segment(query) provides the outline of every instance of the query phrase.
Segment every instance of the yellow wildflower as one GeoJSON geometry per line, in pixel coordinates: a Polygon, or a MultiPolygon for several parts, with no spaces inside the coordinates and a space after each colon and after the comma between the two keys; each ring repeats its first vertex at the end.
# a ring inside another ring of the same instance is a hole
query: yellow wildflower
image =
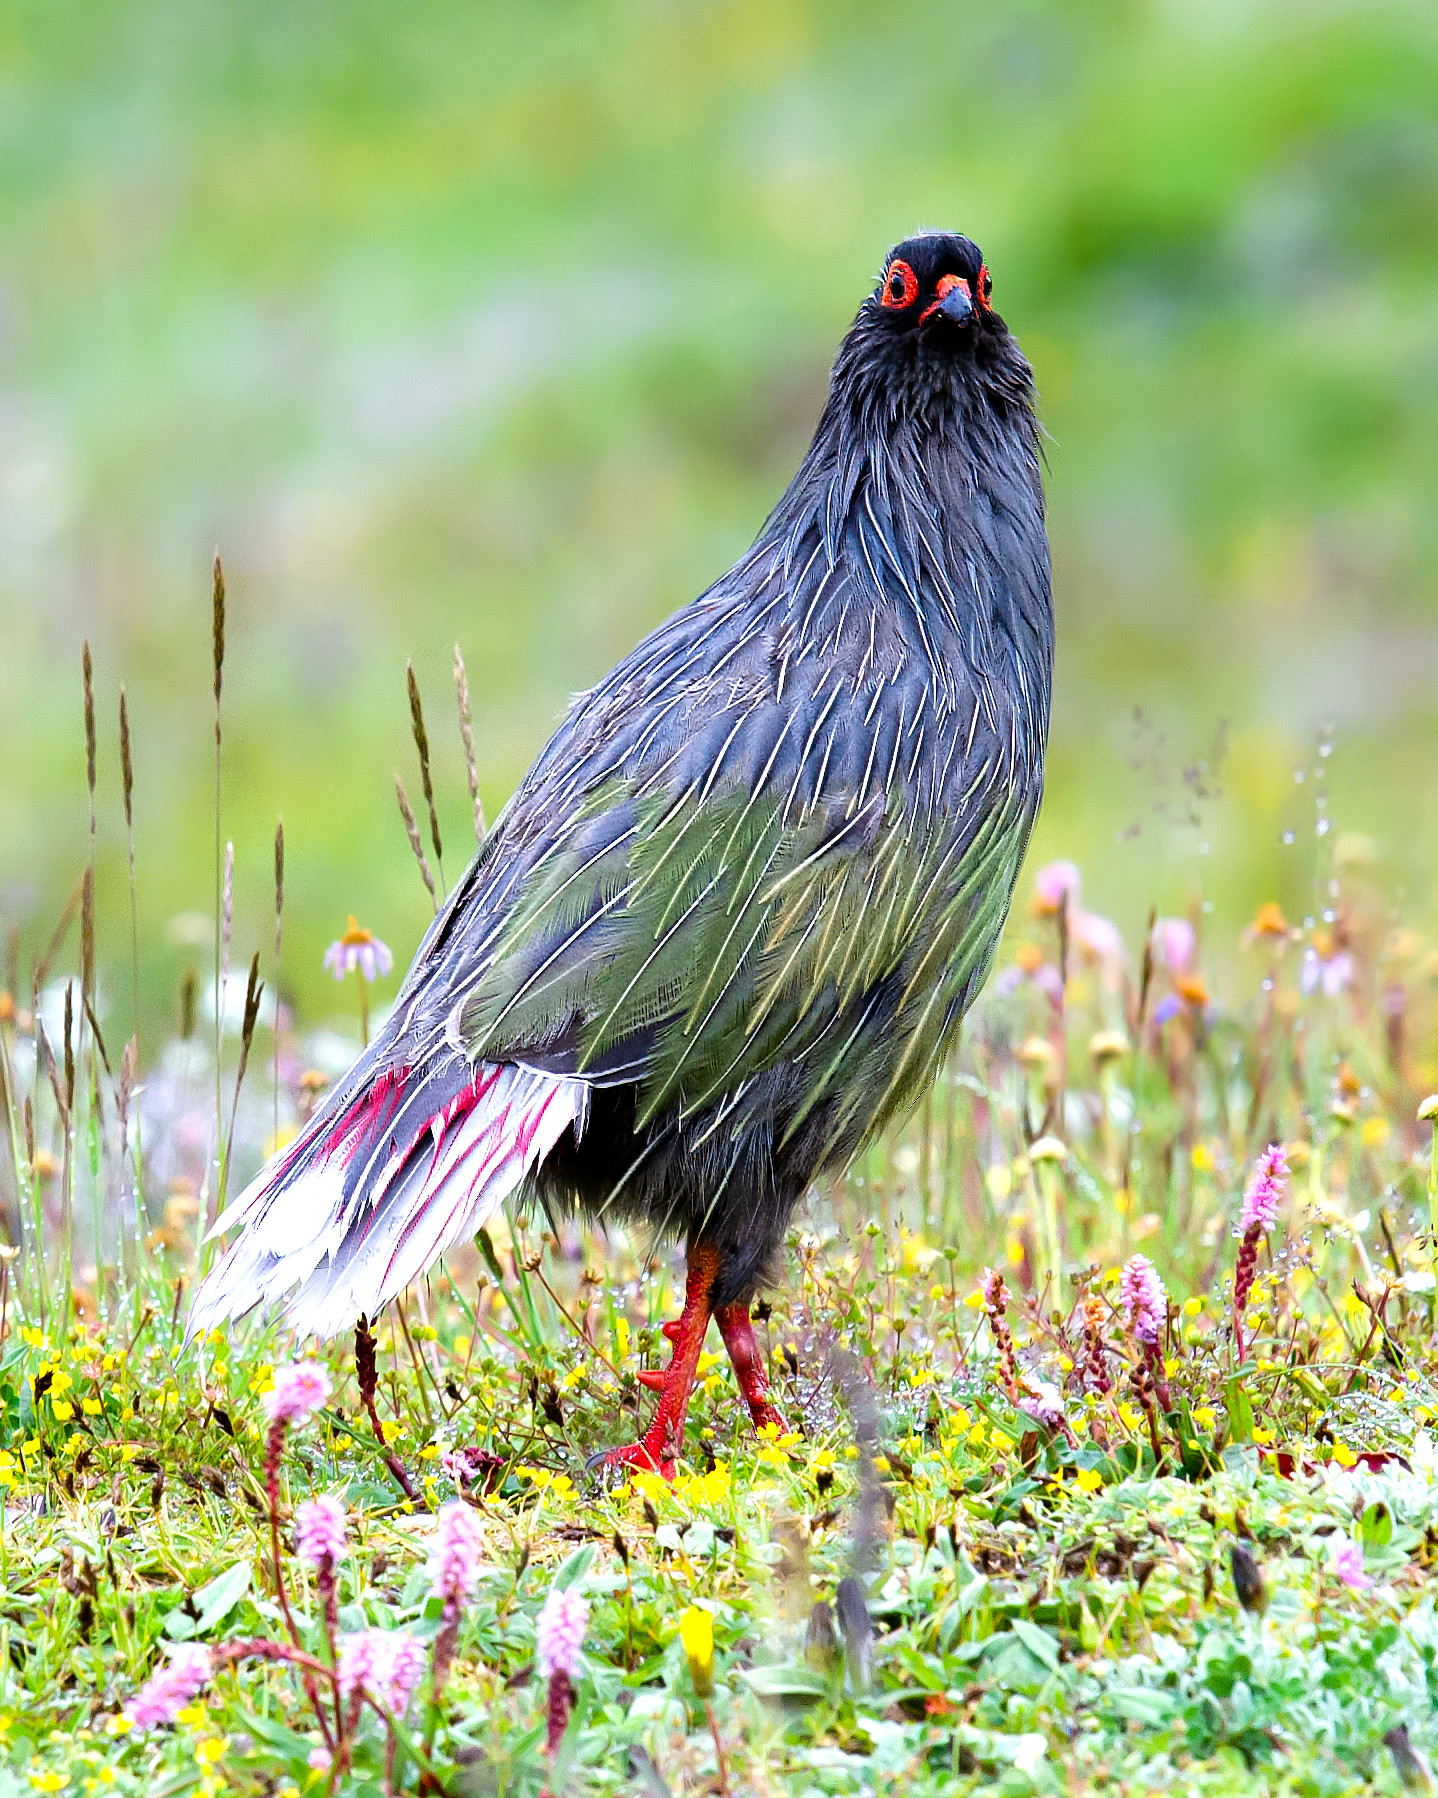
{"type": "Polygon", "coordinates": [[[690,1605],[680,1619],[680,1638],[683,1646],[696,1693],[701,1698],[709,1698],[713,1689],[713,1667],[714,1651],[713,1622],[711,1614],[701,1607],[690,1605]]]}

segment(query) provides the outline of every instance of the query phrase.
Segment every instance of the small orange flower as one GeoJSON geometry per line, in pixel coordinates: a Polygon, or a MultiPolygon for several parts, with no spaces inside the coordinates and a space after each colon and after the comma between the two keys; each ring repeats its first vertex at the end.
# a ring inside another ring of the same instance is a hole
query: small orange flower
{"type": "Polygon", "coordinates": [[[1180,997],[1187,1003],[1197,1009],[1201,1009],[1208,1004],[1210,995],[1205,981],[1202,975],[1196,972],[1179,975],[1175,981],[1175,987],[1180,997]]]}
{"type": "Polygon", "coordinates": [[[1262,941],[1274,946],[1286,945],[1292,938],[1294,934],[1277,901],[1269,901],[1262,904],[1245,934],[1249,941],[1262,941]]]}

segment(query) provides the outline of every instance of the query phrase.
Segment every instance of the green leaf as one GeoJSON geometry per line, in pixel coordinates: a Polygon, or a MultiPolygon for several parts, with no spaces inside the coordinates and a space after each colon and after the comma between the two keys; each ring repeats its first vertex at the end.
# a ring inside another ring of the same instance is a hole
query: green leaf
{"type": "Polygon", "coordinates": [[[1393,1520],[1385,1504],[1376,1502],[1366,1507],[1360,1523],[1360,1532],[1365,1551],[1382,1549],[1388,1546],[1393,1537],[1393,1520]]]}
{"type": "Polygon", "coordinates": [[[249,1590],[251,1579],[251,1566],[247,1560],[234,1564],[193,1595],[192,1605],[199,1613],[198,1618],[192,1617],[182,1606],[172,1610],[165,1622],[165,1633],[172,1639],[185,1640],[208,1633],[224,1620],[249,1590]]]}
{"type": "Polygon", "coordinates": [[[593,1561],[595,1552],[594,1544],[590,1543],[582,1546],[569,1556],[557,1573],[553,1583],[555,1588],[563,1590],[579,1584],[583,1579],[593,1561]]]}
{"type": "Polygon", "coordinates": [[[815,1669],[796,1664],[757,1667],[741,1671],[740,1676],[758,1696],[766,1698],[802,1698],[813,1700],[824,1697],[829,1689],[827,1678],[815,1669]]]}
{"type": "Polygon", "coordinates": [[[1011,1627],[1013,1632],[1031,1653],[1051,1669],[1057,1669],[1059,1662],[1059,1651],[1057,1642],[1047,1631],[1035,1624],[1024,1619],[1014,1619],[1011,1627]]]}
{"type": "Polygon", "coordinates": [[[1226,1384],[1225,1405],[1229,1420],[1231,1441],[1236,1444],[1246,1444],[1252,1441],[1253,1421],[1252,1408],[1241,1379],[1235,1376],[1226,1384]]]}
{"type": "Polygon", "coordinates": [[[1168,1694],[1144,1688],[1119,1688],[1110,1690],[1106,1695],[1107,1706],[1119,1716],[1149,1727],[1157,1727],[1167,1721],[1173,1711],[1173,1700],[1168,1694]]]}

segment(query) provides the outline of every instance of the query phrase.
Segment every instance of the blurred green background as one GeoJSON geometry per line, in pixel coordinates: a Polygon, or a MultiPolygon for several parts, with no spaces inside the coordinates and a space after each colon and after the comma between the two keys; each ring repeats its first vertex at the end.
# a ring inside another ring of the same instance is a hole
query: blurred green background
{"type": "Polygon", "coordinates": [[[705,586],[753,536],[807,443],[833,350],[891,242],[921,223],[961,228],[982,243],[1003,311],[1036,365],[1046,418],[1060,646],[1048,800],[1035,853],[1081,861],[1087,902],[1134,928],[1149,906],[1211,902],[1215,940],[1229,944],[1261,898],[1302,917],[1338,833],[1366,832],[1395,903],[1420,923],[1432,916],[1438,748],[1438,7],[1368,0],[812,5],[793,0],[315,3],[21,0],[0,12],[0,911],[41,945],[86,853],[79,643],[94,644],[100,717],[101,949],[113,1014],[127,1018],[129,931],[114,719],[120,680],[133,708],[143,987],[158,1021],[195,949],[174,919],[212,904],[208,562],[218,544],[230,582],[223,828],[236,844],[236,960],[269,941],[271,835],[283,812],[289,848],[286,983],[311,1018],[338,1003],[319,956],[353,910],[407,957],[429,913],[392,798],[395,767],[417,792],[403,675],[412,656],[430,714],[452,881],[471,843],[448,667],[456,639],[469,663],[486,801],[492,816],[576,689],[592,682],[656,620],[705,586]],[[1332,724],[1330,838],[1314,834],[1313,733],[1332,724]]]}

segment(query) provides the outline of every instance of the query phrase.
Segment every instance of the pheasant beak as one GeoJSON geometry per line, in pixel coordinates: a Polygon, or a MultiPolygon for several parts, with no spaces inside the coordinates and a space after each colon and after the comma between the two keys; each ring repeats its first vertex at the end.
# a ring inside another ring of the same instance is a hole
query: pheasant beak
{"type": "Polygon", "coordinates": [[[938,297],[925,310],[921,316],[921,324],[937,314],[960,326],[970,323],[974,316],[974,306],[969,283],[962,277],[949,274],[941,277],[935,290],[938,297]]]}

